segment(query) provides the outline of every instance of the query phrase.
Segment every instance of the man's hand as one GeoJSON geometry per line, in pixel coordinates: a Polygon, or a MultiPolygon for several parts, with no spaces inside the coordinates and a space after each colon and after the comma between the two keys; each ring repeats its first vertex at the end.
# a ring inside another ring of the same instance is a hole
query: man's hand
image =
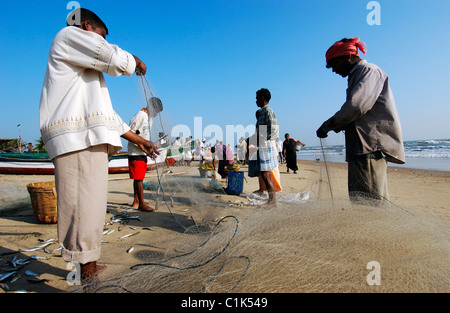
{"type": "Polygon", "coordinates": [[[134,59],[135,57],[136,65],[136,73],[138,76],[145,75],[147,71],[147,67],[145,63],[141,61],[138,57],[133,55],[134,59]]]}
{"type": "Polygon", "coordinates": [[[323,130],[324,129],[320,128],[316,131],[317,136],[320,138],[327,138],[328,136],[328,132],[323,130]]]}
{"type": "Polygon", "coordinates": [[[145,141],[144,143],[138,144],[139,148],[149,156],[150,158],[155,159],[156,159],[157,155],[161,155],[160,154],[158,150],[160,147],[155,144],[154,143],[149,141],[145,141]]]}
{"type": "Polygon", "coordinates": [[[160,154],[158,150],[160,147],[153,143],[137,135],[130,130],[126,133],[122,135],[122,139],[123,138],[135,144],[144,152],[151,158],[154,159],[160,154]]]}
{"type": "Polygon", "coordinates": [[[327,138],[328,136],[328,132],[331,130],[330,125],[330,120],[324,122],[320,128],[316,131],[316,133],[319,138],[327,138]]]}

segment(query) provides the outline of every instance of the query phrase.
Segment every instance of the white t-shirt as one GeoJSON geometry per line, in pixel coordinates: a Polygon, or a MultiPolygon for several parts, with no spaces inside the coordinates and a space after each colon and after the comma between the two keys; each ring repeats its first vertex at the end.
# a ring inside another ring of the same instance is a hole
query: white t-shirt
{"type": "Polygon", "coordinates": [[[47,70],[43,86],[40,104],[40,129],[47,151],[52,159],[60,155],[85,149],[91,146],[106,144],[110,144],[109,153],[114,154],[122,149],[121,136],[130,130],[129,126],[125,123],[113,109],[108,90],[103,76],[103,72],[113,76],[125,75],[130,76],[135,72],[136,62],[133,56],[115,45],[110,44],[101,36],[91,31],[86,31],[73,26],[68,26],[60,31],[56,36],[50,48],[47,70]]]}
{"type": "MultiPolygon", "coordinates": [[[[141,137],[147,140],[150,140],[150,132],[152,120],[150,119],[147,113],[141,110],[134,116],[130,122],[130,127],[133,132],[137,134],[141,137]]],[[[138,146],[128,141],[128,155],[134,156],[141,155],[146,155],[138,146]]]]}

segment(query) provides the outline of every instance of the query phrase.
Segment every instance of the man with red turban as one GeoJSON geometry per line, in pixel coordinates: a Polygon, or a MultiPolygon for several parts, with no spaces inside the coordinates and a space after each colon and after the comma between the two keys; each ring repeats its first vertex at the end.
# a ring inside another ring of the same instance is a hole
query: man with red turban
{"type": "Polygon", "coordinates": [[[358,37],[350,39],[342,39],[331,46],[326,53],[326,67],[343,77],[348,77],[347,100],[337,113],[326,121],[322,125],[317,131],[317,137],[326,138],[331,130],[337,132],[344,131],[346,143],[346,160],[348,164],[348,187],[350,199],[355,202],[363,198],[390,200],[387,185],[387,162],[405,164],[405,158],[401,127],[394,97],[386,73],[377,66],[360,58],[359,50],[365,54],[366,50],[365,44],[358,37]]]}

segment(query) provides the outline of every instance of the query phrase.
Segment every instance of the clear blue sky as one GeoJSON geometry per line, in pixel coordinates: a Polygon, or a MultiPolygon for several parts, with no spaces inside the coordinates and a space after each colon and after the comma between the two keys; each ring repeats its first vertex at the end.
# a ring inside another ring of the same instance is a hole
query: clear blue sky
{"type": "MultiPolygon", "coordinates": [[[[194,117],[203,117],[203,125],[253,125],[255,121],[255,92],[261,88],[268,88],[272,93],[271,105],[277,114],[281,134],[289,132],[291,136],[313,146],[320,143],[314,133],[321,123],[334,114],[344,102],[347,80],[326,69],[324,55],[329,46],[342,38],[359,36],[367,45],[367,54],[362,57],[378,65],[389,75],[402,123],[405,140],[450,138],[450,63],[447,59],[450,51],[450,0],[380,0],[381,25],[368,25],[366,18],[371,11],[366,8],[368,0],[318,0],[314,1],[274,0],[225,0],[95,1],[81,0],[80,5],[97,13],[106,22],[110,33],[107,40],[140,57],[149,67],[147,77],[165,106],[164,118],[167,125],[185,124],[193,128],[194,117]]],[[[66,8],[69,1],[24,1],[2,1],[2,18],[0,22],[0,75],[1,111],[0,138],[17,138],[20,123],[23,140],[34,143],[40,136],[38,108],[50,44],[58,31],[65,26],[65,18],[70,11],[66,8]]],[[[106,77],[114,108],[127,123],[143,104],[142,93],[137,77],[106,77]]],[[[327,141],[331,144],[344,144],[343,135],[332,133],[327,141]]]]}

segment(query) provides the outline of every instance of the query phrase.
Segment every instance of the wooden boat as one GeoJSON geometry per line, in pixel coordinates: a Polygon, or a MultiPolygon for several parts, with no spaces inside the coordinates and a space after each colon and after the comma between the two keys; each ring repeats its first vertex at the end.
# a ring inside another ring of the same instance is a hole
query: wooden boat
{"type": "MultiPolygon", "coordinates": [[[[0,153],[0,174],[38,175],[54,175],[54,166],[47,152],[43,153],[0,153]]],[[[127,173],[129,172],[128,161],[128,153],[120,153],[115,155],[109,159],[109,174],[116,174],[127,173]]],[[[156,160],[148,159],[149,171],[154,170],[156,166],[165,164],[168,166],[174,165],[175,161],[172,157],[167,157],[167,150],[162,150],[156,160]]]]}

